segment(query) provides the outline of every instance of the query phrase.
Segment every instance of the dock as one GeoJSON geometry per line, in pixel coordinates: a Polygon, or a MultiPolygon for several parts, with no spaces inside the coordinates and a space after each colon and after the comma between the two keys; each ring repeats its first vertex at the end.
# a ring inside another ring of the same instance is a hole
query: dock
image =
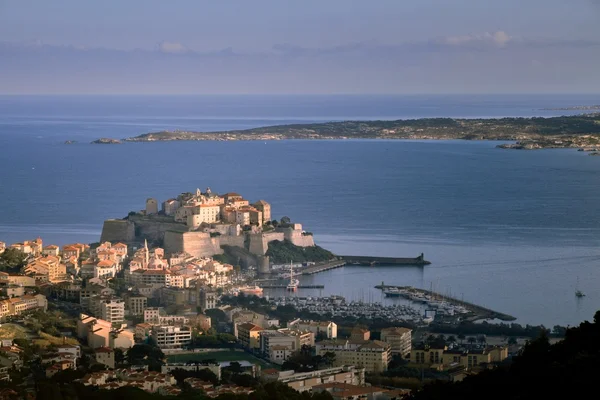
{"type": "Polygon", "coordinates": [[[517,319],[510,315],[495,311],[475,304],[454,298],[450,296],[423,289],[416,288],[409,286],[382,285],[384,284],[375,286],[376,289],[384,290],[392,288],[430,296],[435,299],[456,305],[462,306],[464,307],[474,314],[469,320],[486,319],[498,319],[504,321],[513,321],[517,319]]]}
{"type": "Polygon", "coordinates": [[[333,260],[335,261],[320,262],[302,269],[301,272],[302,275],[310,275],[326,271],[333,269],[342,267],[342,266],[346,265],[346,261],[342,260],[333,260]]]}
{"type": "Polygon", "coordinates": [[[432,263],[424,259],[424,255],[422,252],[418,257],[412,258],[383,257],[357,256],[340,256],[342,260],[346,262],[347,265],[378,266],[376,265],[397,266],[422,266],[431,264],[432,263]]]}

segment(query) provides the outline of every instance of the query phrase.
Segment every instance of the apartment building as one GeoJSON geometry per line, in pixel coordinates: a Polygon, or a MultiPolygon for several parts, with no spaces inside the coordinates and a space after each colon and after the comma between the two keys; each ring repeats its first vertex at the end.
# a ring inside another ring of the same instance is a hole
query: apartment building
{"type": "Polygon", "coordinates": [[[412,330],[407,328],[399,327],[392,327],[388,328],[381,329],[381,341],[388,343],[391,347],[392,355],[399,355],[403,357],[410,355],[412,343],[412,330]]]}
{"type": "Polygon", "coordinates": [[[190,327],[168,326],[155,326],[152,330],[152,337],[161,349],[181,349],[190,344],[192,337],[192,331],[190,327]]]}
{"type": "Polygon", "coordinates": [[[316,344],[316,348],[317,354],[323,356],[326,352],[331,352],[335,354],[334,366],[353,365],[365,368],[366,372],[382,372],[386,371],[391,360],[391,346],[387,343],[378,340],[370,341],[359,341],[334,340],[320,342],[316,344]]]}
{"type": "Polygon", "coordinates": [[[130,295],[126,297],[125,308],[128,314],[134,316],[139,316],[144,315],[144,312],[147,307],[147,297],[140,295],[130,295]]]}
{"type": "Polygon", "coordinates": [[[237,337],[240,342],[242,346],[248,349],[260,349],[260,334],[263,330],[261,327],[251,323],[244,323],[237,326],[237,337]]]}

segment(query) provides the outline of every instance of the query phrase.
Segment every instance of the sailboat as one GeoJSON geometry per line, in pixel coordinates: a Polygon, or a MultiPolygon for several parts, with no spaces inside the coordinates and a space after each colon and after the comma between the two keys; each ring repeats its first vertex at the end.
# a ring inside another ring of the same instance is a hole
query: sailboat
{"type": "Polygon", "coordinates": [[[293,278],[293,268],[291,260],[290,262],[290,282],[287,286],[286,289],[289,291],[295,291],[298,289],[299,281],[299,280],[293,278]]]}
{"type": "Polygon", "coordinates": [[[579,279],[577,276],[577,281],[575,294],[577,298],[580,298],[585,296],[585,294],[580,290],[579,289],[579,279]]]}

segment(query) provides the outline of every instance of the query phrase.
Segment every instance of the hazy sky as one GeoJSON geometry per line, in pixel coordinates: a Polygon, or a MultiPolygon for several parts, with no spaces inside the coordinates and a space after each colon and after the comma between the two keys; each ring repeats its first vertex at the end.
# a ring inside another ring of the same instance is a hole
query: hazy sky
{"type": "Polygon", "coordinates": [[[495,92],[600,92],[600,80],[596,72],[600,57],[600,0],[304,0],[300,1],[278,0],[182,0],[172,1],[136,0],[102,1],[58,0],[52,1],[0,0],[0,93],[372,93],[495,92]]]}

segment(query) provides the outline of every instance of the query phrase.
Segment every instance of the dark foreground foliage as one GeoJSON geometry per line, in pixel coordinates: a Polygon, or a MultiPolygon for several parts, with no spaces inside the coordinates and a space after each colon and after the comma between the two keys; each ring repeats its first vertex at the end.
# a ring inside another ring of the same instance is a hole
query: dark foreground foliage
{"type": "Polygon", "coordinates": [[[460,399],[464,400],[495,399],[511,400],[524,399],[563,399],[588,398],[587,393],[594,397],[597,390],[596,380],[600,371],[600,311],[595,314],[593,323],[585,321],[578,327],[568,329],[564,340],[553,345],[549,344],[548,337],[544,334],[526,345],[521,355],[516,357],[510,366],[486,371],[457,383],[445,383],[439,382],[425,386],[423,390],[413,394],[412,400],[460,399]]]}

